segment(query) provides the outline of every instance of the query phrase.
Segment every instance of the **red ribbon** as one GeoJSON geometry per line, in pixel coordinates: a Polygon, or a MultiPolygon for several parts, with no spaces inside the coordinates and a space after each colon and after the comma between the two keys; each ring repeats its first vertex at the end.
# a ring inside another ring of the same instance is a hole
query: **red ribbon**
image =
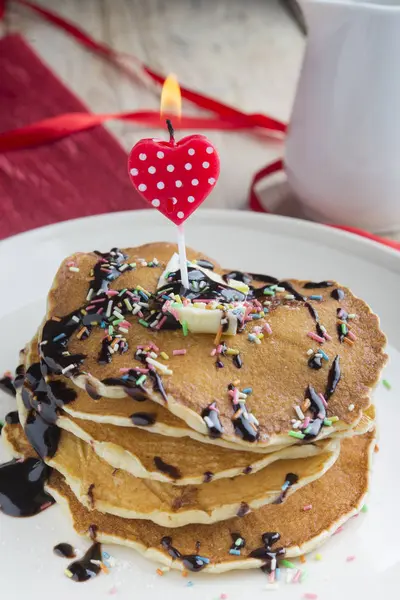
{"type": "MultiPolygon", "coordinates": [[[[61,115],[35,123],[24,127],[0,134],[0,152],[35,146],[57,140],[72,134],[101,124],[108,120],[117,119],[131,121],[149,127],[158,127],[163,124],[158,113],[154,111],[136,111],[132,112],[96,114],[74,113],[61,115]]],[[[287,125],[263,114],[249,114],[185,87],[181,87],[182,97],[201,108],[214,113],[218,116],[205,118],[183,116],[180,125],[182,129],[255,130],[263,130],[267,135],[281,137],[286,133],[287,125]]],[[[158,85],[162,85],[165,77],[138,61],[135,57],[116,51],[107,45],[96,40],[76,25],[56,13],[27,0],[12,0],[30,9],[47,21],[74,37],[77,42],[106,59],[127,76],[136,80],[146,78],[158,85]],[[132,61],[136,69],[130,67],[126,61],[132,61]]],[[[250,209],[259,212],[268,212],[261,203],[257,195],[256,186],[261,180],[283,169],[283,160],[279,159],[256,173],[252,180],[250,192],[250,209]]],[[[400,243],[383,238],[359,229],[336,225],[337,228],[357,234],[400,251],[400,243]]],[[[6,0],[0,0],[0,21],[4,16],[6,0]]]]}
{"type": "MultiPolygon", "coordinates": [[[[75,113],[62,115],[7,132],[0,134],[0,151],[4,152],[48,143],[101,124],[112,119],[131,121],[149,127],[164,126],[157,111],[137,111],[132,112],[97,114],[75,113]]],[[[183,116],[180,123],[180,129],[201,129],[238,130],[259,128],[265,130],[269,135],[282,136],[286,129],[286,125],[272,118],[258,114],[248,114],[182,86],[181,91],[183,97],[201,108],[214,112],[218,116],[205,118],[183,116]]],[[[43,8],[28,0],[13,0],[29,8],[44,19],[66,32],[82,45],[99,54],[131,78],[136,80],[146,78],[160,86],[163,82],[165,77],[139,62],[136,58],[114,50],[107,45],[97,41],[74,24],[51,11],[43,8]],[[127,59],[134,62],[136,70],[127,65],[127,59]]],[[[0,16],[5,5],[3,0],[0,10],[0,16]]]]}

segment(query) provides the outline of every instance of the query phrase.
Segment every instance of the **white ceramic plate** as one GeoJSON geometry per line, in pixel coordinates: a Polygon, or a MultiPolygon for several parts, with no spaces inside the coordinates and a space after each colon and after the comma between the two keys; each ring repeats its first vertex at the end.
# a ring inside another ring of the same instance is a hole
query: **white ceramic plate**
{"type": "MultiPolygon", "coordinates": [[[[349,600],[358,596],[366,600],[397,597],[400,560],[398,505],[400,494],[397,459],[400,413],[398,394],[400,387],[400,321],[398,317],[398,295],[400,288],[400,255],[394,251],[352,235],[311,223],[280,217],[238,212],[204,211],[198,212],[186,225],[188,245],[201,249],[228,267],[246,269],[278,276],[314,279],[337,279],[367,300],[381,317],[382,327],[389,336],[391,360],[384,376],[393,386],[390,392],[379,383],[376,394],[380,432],[380,453],[375,456],[372,489],[366,513],[348,523],[343,532],[335,536],[321,549],[322,561],[316,561],[311,553],[303,567],[309,572],[306,581],[300,584],[288,584],[283,580],[276,595],[283,600],[300,599],[306,594],[318,594],[319,600],[349,600]],[[350,556],[357,557],[351,563],[345,560],[350,556]]],[[[155,565],[127,549],[111,546],[106,548],[116,559],[117,563],[108,576],[102,575],[84,585],[72,582],[62,575],[68,561],[53,556],[52,549],[57,542],[70,542],[83,551],[89,544],[73,533],[71,525],[57,506],[33,519],[14,519],[0,514],[0,576],[2,597],[8,600],[27,598],[31,600],[108,598],[125,599],[218,600],[223,593],[231,600],[262,598],[266,592],[266,576],[255,570],[218,576],[190,574],[188,580],[173,571],[159,578],[155,565]]],[[[45,296],[60,261],[72,251],[107,250],[113,246],[132,246],[156,240],[174,241],[174,227],[153,210],[110,214],[63,223],[16,236],[0,244],[2,283],[0,299],[0,372],[14,368],[17,362],[17,352],[33,334],[44,313],[45,296]]],[[[1,397],[1,416],[13,407],[6,397],[1,397]]],[[[8,458],[1,449],[0,459],[8,458]]]]}

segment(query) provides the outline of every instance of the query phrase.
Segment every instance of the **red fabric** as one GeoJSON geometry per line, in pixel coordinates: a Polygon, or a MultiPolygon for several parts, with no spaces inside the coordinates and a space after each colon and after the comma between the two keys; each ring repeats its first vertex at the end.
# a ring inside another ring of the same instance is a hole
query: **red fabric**
{"type": "MultiPolygon", "coordinates": [[[[0,155],[0,239],[39,226],[77,217],[113,211],[147,207],[145,203],[132,187],[126,172],[127,155],[117,141],[101,126],[91,131],[78,133],[72,137],[32,150],[17,150],[0,155]]],[[[21,127],[27,123],[72,112],[88,113],[87,109],[42,62],[20,36],[15,35],[0,39],[0,132],[21,127]]]]}

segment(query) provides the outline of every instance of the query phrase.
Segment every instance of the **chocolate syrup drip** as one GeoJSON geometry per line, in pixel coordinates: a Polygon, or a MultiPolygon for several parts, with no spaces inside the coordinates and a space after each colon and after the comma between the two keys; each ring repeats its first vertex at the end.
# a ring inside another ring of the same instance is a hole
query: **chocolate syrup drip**
{"type": "Polygon", "coordinates": [[[250,466],[245,467],[243,470],[243,474],[247,475],[251,473],[253,469],[253,467],[249,465],[250,466]]]}
{"type": "Polygon", "coordinates": [[[326,391],[325,395],[328,400],[335,391],[341,377],[340,358],[341,356],[337,355],[334,360],[329,371],[327,384],[326,391]]]}
{"type": "Polygon", "coordinates": [[[331,297],[338,301],[339,301],[343,300],[345,296],[345,292],[341,289],[339,288],[335,288],[331,293],[331,297]]]}
{"type": "Polygon", "coordinates": [[[197,259],[196,264],[201,267],[213,271],[215,267],[214,264],[209,261],[205,259],[197,259]]]}
{"type": "Polygon", "coordinates": [[[242,549],[246,546],[246,542],[244,538],[242,537],[240,533],[232,532],[234,533],[231,533],[232,542],[231,549],[242,549]]]}
{"type": "Polygon", "coordinates": [[[272,561],[274,561],[276,566],[277,560],[285,555],[286,551],[283,547],[281,547],[274,549],[272,547],[280,538],[280,534],[276,532],[269,532],[262,535],[264,546],[256,549],[252,551],[249,555],[250,557],[260,559],[265,561],[264,565],[260,568],[266,573],[270,573],[272,569],[272,561]]]}
{"type": "Polygon", "coordinates": [[[102,396],[98,393],[96,389],[93,385],[86,381],[85,386],[85,390],[88,395],[94,400],[99,400],[102,396]]]}
{"type": "Polygon", "coordinates": [[[182,562],[184,567],[189,570],[193,572],[198,572],[205,568],[209,562],[209,561],[198,555],[186,555],[182,557],[182,562]]]}
{"type": "Polygon", "coordinates": [[[181,558],[181,554],[177,549],[172,546],[172,538],[168,536],[166,536],[162,538],[161,543],[162,547],[166,550],[173,560],[181,558]]]}
{"type": "Polygon", "coordinates": [[[61,557],[62,558],[66,558],[71,559],[76,557],[75,548],[74,550],[73,546],[67,543],[60,543],[53,547],[53,553],[57,556],[61,557]]]}
{"type": "Polygon", "coordinates": [[[154,413],[136,412],[130,416],[130,418],[133,424],[137,426],[145,427],[154,425],[156,421],[156,416],[154,413]]]}
{"type": "Polygon", "coordinates": [[[44,491],[44,485],[51,471],[41,460],[33,458],[29,458],[23,461],[13,461],[0,465],[0,508],[2,512],[10,516],[17,517],[28,517],[36,515],[46,508],[54,503],[54,499],[44,491]]]}
{"type": "Polygon", "coordinates": [[[221,436],[223,432],[223,427],[221,423],[219,418],[219,414],[217,410],[215,410],[216,406],[215,403],[211,403],[202,411],[201,415],[205,422],[208,428],[208,432],[211,438],[217,438],[221,436]],[[204,418],[207,417],[207,419],[204,418]]]}
{"type": "Polygon", "coordinates": [[[299,293],[293,286],[290,282],[286,281],[281,281],[280,283],[279,281],[279,286],[283,287],[294,296],[296,300],[300,301],[304,301],[306,298],[299,293]]]}
{"type": "Polygon", "coordinates": [[[318,323],[319,319],[319,317],[318,313],[314,307],[309,301],[305,302],[305,306],[306,306],[310,314],[314,320],[318,323]]]}
{"type": "MultiPolygon", "coordinates": [[[[285,477],[285,481],[282,487],[282,490],[278,497],[273,503],[274,504],[281,504],[285,499],[287,495],[290,488],[291,487],[298,482],[299,478],[296,474],[292,473],[288,473],[285,477]]],[[[278,535],[280,534],[276,534],[275,534],[268,533],[263,535],[267,536],[278,535]]]]}
{"type": "Polygon", "coordinates": [[[203,480],[204,483],[210,483],[212,481],[214,474],[212,472],[208,471],[204,473],[203,480]]]}
{"type": "Polygon", "coordinates": [[[160,393],[164,400],[167,405],[168,402],[168,398],[164,388],[162,380],[156,370],[150,370],[149,373],[150,376],[153,380],[153,390],[160,393]]]}
{"type": "Polygon", "coordinates": [[[251,281],[263,282],[269,285],[278,284],[279,280],[275,277],[263,274],[243,272],[237,271],[233,271],[223,276],[224,280],[227,281],[230,279],[235,279],[236,281],[240,281],[250,286],[251,281]]]}
{"type": "Polygon", "coordinates": [[[155,458],[154,456],[154,463],[157,469],[164,473],[165,473],[175,480],[180,479],[182,476],[180,470],[176,467],[167,463],[164,462],[161,457],[156,456],[155,458]]]}
{"type": "Polygon", "coordinates": [[[224,367],[224,363],[219,359],[217,359],[215,363],[216,367],[218,368],[222,368],[224,367]]]}
{"type": "Polygon", "coordinates": [[[240,416],[232,419],[233,424],[235,429],[235,433],[240,436],[244,440],[250,442],[255,442],[259,437],[259,433],[254,427],[252,422],[250,421],[248,413],[245,404],[240,402],[238,406],[242,409],[240,416]]]}
{"type": "Polygon", "coordinates": [[[326,416],[326,409],[324,404],[322,400],[313,387],[310,384],[307,389],[307,395],[311,402],[310,408],[314,414],[315,418],[317,416],[323,420],[326,416]]]}
{"type": "Polygon", "coordinates": [[[13,425],[19,424],[19,416],[18,411],[11,411],[13,412],[9,412],[5,417],[5,423],[13,425]]]}
{"type": "Polygon", "coordinates": [[[196,554],[192,555],[182,555],[177,549],[172,546],[172,538],[168,536],[162,537],[161,543],[162,547],[166,550],[173,560],[177,559],[181,559],[184,567],[188,570],[195,572],[201,571],[204,567],[205,568],[210,561],[206,558],[196,554]]]}
{"type": "Polygon", "coordinates": [[[12,377],[8,375],[4,375],[0,380],[0,390],[10,395],[15,397],[16,396],[16,392],[13,381],[12,377]]]}
{"type": "Polygon", "coordinates": [[[247,296],[241,292],[224,284],[215,281],[202,271],[194,267],[188,266],[189,289],[186,290],[182,288],[180,270],[169,274],[170,281],[157,291],[158,296],[171,293],[180,294],[183,290],[183,294],[187,299],[195,300],[198,298],[218,300],[223,303],[229,303],[237,301],[244,301],[247,296]]]}
{"type": "Polygon", "coordinates": [[[100,573],[101,569],[100,563],[102,562],[102,553],[101,544],[95,541],[82,558],[75,561],[70,564],[67,569],[68,575],[73,581],[80,582],[84,582],[96,576],[100,573]]]}
{"type": "Polygon", "coordinates": [[[332,287],[335,283],[331,281],[327,281],[315,282],[310,281],[306,283],[303,286],[304,289],[315,289],[332,287]]]}
{"type": "Polygon", "coordinates": [[[233,363],[238,369],[242,368],[243,364],[242,359],[240,355],[240,354],[233,356],[233,363]]]}
{"type": "Polygon", "coordinates": [[[313,369],[318,370],[322,368],[322,358],[319,354],[318,356],[314,355],[310,357],[308,361],[308,366],[313,369]]]}
{"type": "Polygon", "coordinates": [[[32,446],[41,458],[50,458],[54,456],[57,450],[60,437],[60,430],[55,423],[51,424],[45,421],[33,408],[28,414],[24,429],[26,437],[32,446]]]}
{"type": "Polygon", "coordinates": [[[88,489],[87,494],[87,495],[89,499],[90,507],[93,509],[95,505],[94,493],[95,485],[96,484],[91,484],[88,489]]]}
{"type": "Polygon", "coordinates": [[[133,399],[139,402],[143,402],[147,400],[148,396],[146,390],[141,386],[137,386],[135,385],[134,387],[130,387],[124,386],[124,389],[125,393],[133,399]]]}
{"type": "Polygon", "coordinates": [[[250,508],[248,504],[246,502],[242,502],[238,510],[237,515],[239,517],[243,517],[250,512],[250,508]]]}
{"type": "MultiPolygon", "coordinates": [[[[281,536],[278,532],[267,532],[263,534],[262,535],[262,539],[264,544],[269,547],[273,545],[280,540],[281,536]]],[[[292,475],[294,474],[290,474],[288,475],[292,475]]],[[[296,480],[297,481],[298,477],[296,480]]]]}
{"type": "Polygon", "coordinates": [[[15,373],[15,378],[13,384],[15,389],[19,389],[23,384],[25,375],[25,369],[24,365],[21,364],[16,368],[15,373]]]}

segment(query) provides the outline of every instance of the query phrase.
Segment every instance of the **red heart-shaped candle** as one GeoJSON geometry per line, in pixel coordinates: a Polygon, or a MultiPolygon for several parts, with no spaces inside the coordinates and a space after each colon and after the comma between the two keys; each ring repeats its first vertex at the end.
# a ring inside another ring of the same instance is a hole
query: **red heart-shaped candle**
{"type": "Polygon", "coordinates": [[[129,174],[133,185],[138,191],[149,203],[177,225],[182,224],[205,199],[214,187],[219,175],[220,166],[217,151],[208,139],[201,135],[190,135],[177,142],[172,138],[169,142],[155,139],[142,139],[131,150],[128,161],[129,174]]]}

